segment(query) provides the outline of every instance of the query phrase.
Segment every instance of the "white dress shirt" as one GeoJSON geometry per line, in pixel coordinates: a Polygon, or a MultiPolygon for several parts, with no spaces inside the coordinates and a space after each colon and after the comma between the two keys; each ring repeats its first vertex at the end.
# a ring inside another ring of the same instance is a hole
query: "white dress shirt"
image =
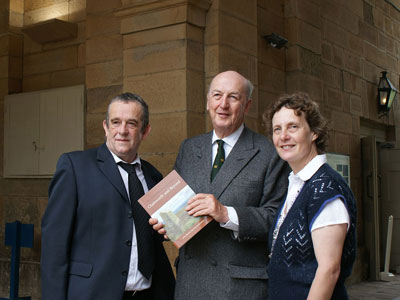
{"type": "MultiPolygon", "coordinates": [[[[237,237],[237,233],[239,229],[239,222],[238,217],[236,211],[233,207],[227,206],[229,220],[225,223],[220,223],[220,227],[234,231],[235,237],[237,237]]],[[[222,139],[224,142],[223,146],[225,154],[225,161],[232,149],[238,140],[244,128],[244,124],[242,124],[237,130],[230,135],[222,139]]],[[[217,140],[220,139],[216,134],[214,129],[212,139],[212,159],[211,164],[213,164],[217,153],[218,147],[217,140]]]]}
{"type": "MultiPolygon", "coordinates": [[[[125,290],[129,291],[138,290],[142,290],[150,288],[152,280],[152,278],[148,279],[144,277],[138,269],[138,257],[137,242],[135,225],[133,220],[133,230],[131,252],[128,275],[125,290]]],[[[136,164],[135,167],[136,173],[143,187],[144,193],[148,192],[148,187],[146,182],[144,176],[143,172],[141,168],[141,163],[139,155],[137,153],[136,159],[130,164],[136,164]]],[[[120,166],[118,165],[119,170],[127,192],[129,198],[128,173],[120,166]]],[[[127,163],[110,151],[116,163],[122,162],[127,163]]]]}

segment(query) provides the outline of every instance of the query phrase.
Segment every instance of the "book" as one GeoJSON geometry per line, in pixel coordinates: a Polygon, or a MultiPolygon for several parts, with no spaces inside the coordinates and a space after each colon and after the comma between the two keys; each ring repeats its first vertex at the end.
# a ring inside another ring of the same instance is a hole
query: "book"
{"type": "Polygon", "coordinates": [[[178,249],[181,247],[212,220],[211,216],[194,217],[189,215],[186,210],[187,202],[196,194],[177,172],[174,170],[169,174],[142,197],[138,201],[152,218],[156,218],[165,225],[166,232],[168,237],[178,249]]]}

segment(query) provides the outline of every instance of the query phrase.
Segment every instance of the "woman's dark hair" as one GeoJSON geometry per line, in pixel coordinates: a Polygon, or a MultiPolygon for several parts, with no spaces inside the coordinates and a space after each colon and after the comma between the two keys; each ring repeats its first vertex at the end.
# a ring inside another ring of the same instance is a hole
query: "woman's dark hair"
{"type": "Polygon", "coordinates": [[[319,154],[325,153],[327,142],[329,137],[328,132],[327,120],[320,113],[318,104],[314,101],[313,102],[305,92],[298,92],[293,94],[287,94],[283,95],[272,105],[270,109],[263,114],[263,119],[269,135],[272,136],[272,119],[275,113],[276,113],[283,107],[294,110],[294,113],[298,116],[304,115],[305,119],[309,126],[311,131],[317,134],[318,136],[315,142],[319,154]]]}

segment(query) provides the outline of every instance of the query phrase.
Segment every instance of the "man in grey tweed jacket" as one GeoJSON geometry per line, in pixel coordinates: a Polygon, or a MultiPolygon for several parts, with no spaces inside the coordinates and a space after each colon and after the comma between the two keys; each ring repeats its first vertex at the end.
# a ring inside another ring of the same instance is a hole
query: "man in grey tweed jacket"
{"type": "MultiPolygon", "coordinates": [[[[190,215],[199,216],[208,215],[215,219],[181,248],[176,262],[177,276],[175,299],[179,300],[212,299],[267,299],[267,242],[268,232],[275,217],[276,210],[286,191],[288,170],[286,164],[280,160],[273,147],[267,138],[252,131],[244,125],[244,119],[249,110],[251,102],[252,83],[234,70],[218,74],[212,81],[207,96],[207,104],[214,130],[211,132],[183,141],[175,164],[175,168],[197,195],[189,201],[187,210],[190,215]],[[219,138],[224,141],[223,146],[225,158],[221,167],[215,165],[214,160],[217,155],[219,138]],[[213,166],[219,169],[213,180],[210,175],[213,166]]],[[[166,234],[161,224],[157,223],[152,227],[162,234],[166,234]]],[[[157,221],[152,219],[153,224],[157,221]]]]}

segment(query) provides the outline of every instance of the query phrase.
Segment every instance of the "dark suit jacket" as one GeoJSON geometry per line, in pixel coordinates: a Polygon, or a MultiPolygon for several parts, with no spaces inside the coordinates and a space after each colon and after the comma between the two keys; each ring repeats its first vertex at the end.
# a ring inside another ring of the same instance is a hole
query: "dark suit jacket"
{"type": "MultiPolygon", "coordinates": [[[[121,300],[127,279],[131,250],[131,244],[133,225],[131,209],[126,190],[116,163],[107,147],[104,144],[98,148],[64,154],[59,159],[56,172],[49,188],[49,200],[47,208],[42,220],[42,255],[41,260],[42,300],[62,300],[67,299],[92,300],[121,300]]],[[[156,259],[156,266],[152,276],[153,280],[151,288],[155,299],[173,299],[174,277],[159,235],[152,230],[156,259]]],[[[162,175],[151,165],[142,159],[142,168],[149,190],[162,179],[162,175]]]]}
{"type": "Polygon", "coordinates": [[[192,188],[197,193],[212,193],[223,205],[235,207],[239,221],[238,239],[234,238],[232,231],[222,228],[213,220],[184,246],[180,250],[177,262],[177,279],[175,295],[175,299],[179,300],[196,299],[267,299],[267,243],[268,233],[276,213],[277,208],[287,189],[287,181],[288,167],[278,156],[273,146],[265,137],[254,132],[245,127],[240,137],[211,184],[210,177],[212,163],[212,132],[184,141],[181,146],[175,165],[177,171],[192,188]]]}

